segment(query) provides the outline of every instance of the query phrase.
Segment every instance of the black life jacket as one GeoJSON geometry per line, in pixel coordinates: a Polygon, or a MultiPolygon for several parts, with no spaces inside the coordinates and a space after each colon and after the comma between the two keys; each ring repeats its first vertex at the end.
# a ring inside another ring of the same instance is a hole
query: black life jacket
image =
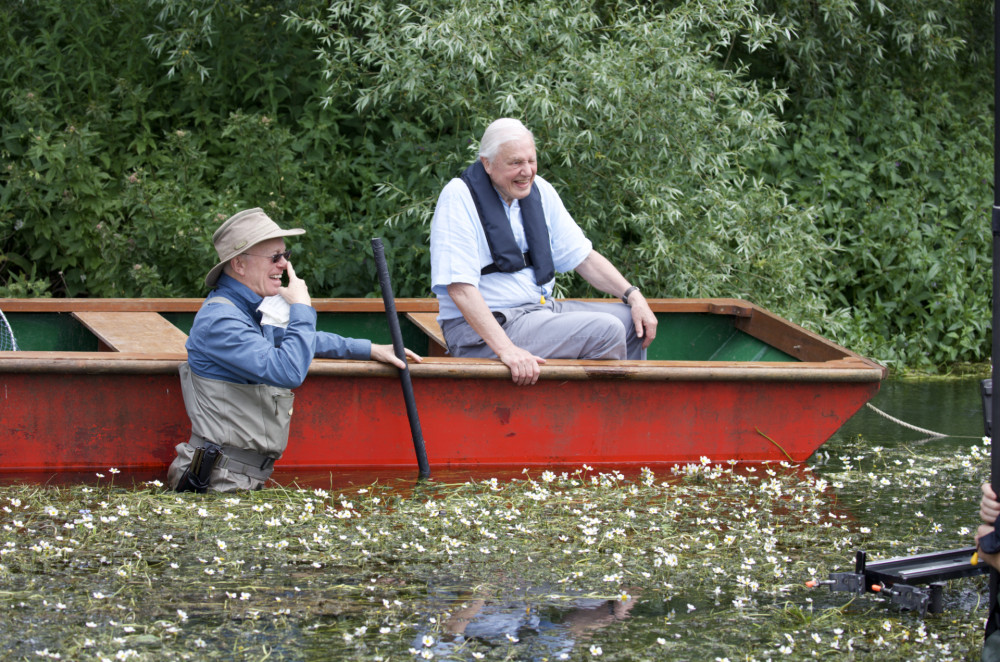
{"type": "Polygon", "coordinates": [[[533,183],[530,195],[518,201],[529,251],[523,254],[518,245],[500,199],[481,161],[477,160],[459,176],[468,186],[479,215],[494,262],[481,270],[481,274],[499,272],[512,273],[530,267],[534,267],[536,284],[543,285],[555,276],[548,231],[537,185],[533,183]]]}

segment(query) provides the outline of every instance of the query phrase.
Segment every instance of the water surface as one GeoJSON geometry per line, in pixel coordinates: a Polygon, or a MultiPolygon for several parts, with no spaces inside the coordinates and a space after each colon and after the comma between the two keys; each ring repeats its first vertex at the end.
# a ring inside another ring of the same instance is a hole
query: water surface
{"type": "MultiPolygon", "coordinates": [[[[983,411],[979,389],[981,380],[976,378],[960,379],[890,380],[885,382],[870,404],[886,414],[913,426],[950,436],[972,436],[978,438],[984,436],[983,411]]],[[[909,429],[865,406],[832,437],[832,442],[860,434],[881,444],[898,444],[923,440],[931,436],[923,432],[909,429]]]]}
{"type": "Polygon", "coordinates": [[[804,587],[804,580],[852,569],[855,550],[866,549],[873,560],[968,546],[976,523],[978,486],[988,468],[977,379],[886,382],[872,405],[911,426],[948,434],[932,438],[864,407],[804,466],[692,466],[627,474],[577,469],[561,475],[537,470],[458,475],[438,470],[432,483],[415,484],[416,469],[408,476],[302,476],[282,487],[239,496],[166,493],[110,472],[67,486],[0,485],[0,614],[10,626],[0,631],[0,646],[19,659],[261,659],[274,660],[381,659],[769,660],[784,659],[946,660],[975,658],[983,616],[983,577],[949,583],[942,615],[907,612],[875,595],[855,596],[804,587]]]}

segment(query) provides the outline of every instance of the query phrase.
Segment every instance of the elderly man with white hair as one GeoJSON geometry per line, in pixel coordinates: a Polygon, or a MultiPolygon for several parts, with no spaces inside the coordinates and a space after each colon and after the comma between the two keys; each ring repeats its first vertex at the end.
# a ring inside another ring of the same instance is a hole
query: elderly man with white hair
{"type": "Polygon", "coordinates": [[[646,349],[655,337],[657,320],[642,294],[604,257],[597,252],[567,211],[553,187],[538,175],[534,136],[518,119],[502,118],[489,125],[480,142],[479,159],[446,185],[438,199],[431,227],[432,288],[439,301],[439,321],[452,356],[498,358],[511,369],[512,380],[519,385],[535,384],[546,358],[595,359],[644,359],[646,349]],[[557,301],[552,298],[556,273],[574,270],[596,289],[622,299],[622,303],[603,302],[557,301]]]}

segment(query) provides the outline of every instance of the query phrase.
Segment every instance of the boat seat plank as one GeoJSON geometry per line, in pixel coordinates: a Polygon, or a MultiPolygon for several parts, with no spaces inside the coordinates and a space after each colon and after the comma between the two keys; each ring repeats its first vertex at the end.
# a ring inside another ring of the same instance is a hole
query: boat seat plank
{"type": "Polygon", "coordinates": [[[437,312],[408,312],[405,317],[423,332],[430,337],[432,341],[429,345],[429,356],[445,356],[447,353],[447,344],[445,340],[440,326],[437,321],[437,312]]]}
{"type": "Polygon", "coordinates": [[[146,312],[76,311],[71,314],[98,338],[104,351],[148,353],[186,353],[185,344],[188,336],[158,313],[146,312]]]}

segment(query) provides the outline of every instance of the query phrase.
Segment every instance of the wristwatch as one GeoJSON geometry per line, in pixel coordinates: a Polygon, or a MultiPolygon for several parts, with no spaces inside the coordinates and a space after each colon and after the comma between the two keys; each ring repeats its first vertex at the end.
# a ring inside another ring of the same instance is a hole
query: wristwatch
{"type": "Polygon", "coordinates": [[[639,287],[633,285],[626,289],[624,293],[621,297],[622,301],[628,306],[628,300],[631,293],[639,290],[639,287]]]}

